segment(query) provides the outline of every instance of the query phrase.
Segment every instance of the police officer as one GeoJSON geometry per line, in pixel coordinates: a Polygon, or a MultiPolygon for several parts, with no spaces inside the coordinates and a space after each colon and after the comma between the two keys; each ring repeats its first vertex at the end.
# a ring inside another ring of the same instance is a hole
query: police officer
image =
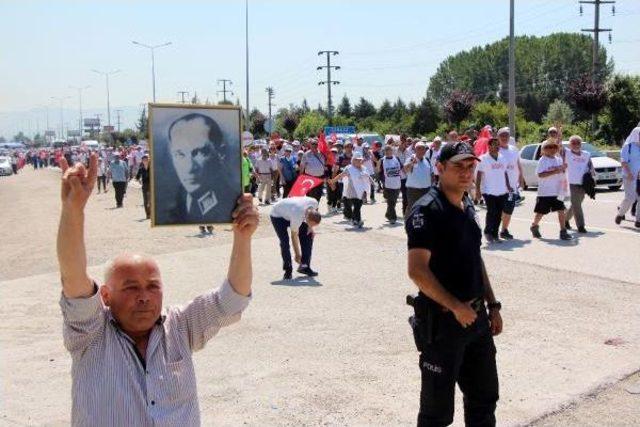
{"type": "Polygon", "coordinates": [[[494,426],[496,403],[498,399],[498,383],[493,336],[502,331],[501,305],[494,296],[480,252],[481,232],[473,203],[465,192],[471,185],[477,161],[471,146],[463,142],[454,142],[443,147],[437,165],[440,178],[439,185],[433,187],[415,203],[405,223],[408,240],[408,273],[420,291],[416,297],[408,297],[408,303],[414,306],[415,314],[410,320],[420,357],[420,368],[422,377],[418,426],[445,426],[453,423],[455,383],[459,385],[464,397],[465,422],[467,426],[494,426]]]}

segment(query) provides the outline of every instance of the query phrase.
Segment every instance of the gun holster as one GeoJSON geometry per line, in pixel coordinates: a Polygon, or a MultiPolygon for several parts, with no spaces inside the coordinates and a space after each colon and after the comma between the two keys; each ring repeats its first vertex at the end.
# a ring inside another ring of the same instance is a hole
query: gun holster
{"type": "Polygon", "coordinates": [[[414,315],[409,317],[408,321],[412,329],[417,350],[420,352],[424,351],[426,345],[433,343],[435,336],[435,308],[428,298],[421,294],[414,295],[407,295],[406,299],[406,303],[414,308],[414,315]]]}

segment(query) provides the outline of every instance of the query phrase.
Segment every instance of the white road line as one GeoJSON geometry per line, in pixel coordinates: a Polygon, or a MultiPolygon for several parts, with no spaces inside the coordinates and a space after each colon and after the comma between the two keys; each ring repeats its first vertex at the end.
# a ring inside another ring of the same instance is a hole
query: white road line
{"type": "MultiPolygon", "coordinates": [[[[589,229],[600,231],[612,232],[615,233],[632,235],[636,236],[640,236],[640,231],[636,231],[623,229],[613,229],[593,226],[589,226],[589,229]]],[[[514,220],[522,222],[527,222],[531,223],[532,219],[531,218],[527,219],[524,218],[512,217],[512,221],[514,220]]],[[[553,225],[558,225],[557,221],[554,222],[550,221],[541,221],[540,223],[544,224],[553,225]]]]}

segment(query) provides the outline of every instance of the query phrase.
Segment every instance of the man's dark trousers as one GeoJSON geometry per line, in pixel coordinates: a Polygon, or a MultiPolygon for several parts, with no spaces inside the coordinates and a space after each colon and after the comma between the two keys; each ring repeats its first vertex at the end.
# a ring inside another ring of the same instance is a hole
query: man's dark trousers
{"type": "Polygon", "coordinates": [[[505,203],[507,199],[507,194],[496,196],[487,194],[483,194],[486,206],[486,217],[484,233],[492,236],[496,238],[498,237],[499,228],[505,203]]]}
{"type": "MultiPolygon", "coordinates": [[[[308,191],[307,196],[315,199],[319,202],[323,194],[323,190],[324,184],[320,184],[320,185],[315,187],[308,191]]],[[[318,178],[322,179],[321,177],[318,178]]]]}
{"type": "MultiPolygon", "coordinates": [[[[271,222],[280,241],[280,246],[283,263],[283,271],[292,271],[292,264],[290,248],[288,228],[290,227],[290,222],[283,218],[271,217],[271,222]]],[[[298,231],[298,235],[300,243],[301,255],[301,265],[310,266],[313,242],[313,235],[308,233],[309,229],[307,224],[303,222],[298,231]]]]}
{"type": "Polygon", "coordinates": [[[457,382],[463,394],[465,426],[496,426],[495,411],[499,395],[499,390],[495,355],[496,351],[486,311],[481,310],[476,321],[465,329],[457,321],[451,312],[437,314],[433,341],[429,344],[423,342],[420,358],[420,367],[422,375],[418,427],[447,426],[453,422],[455,384],[457,382]]]}
{"type": "Polygon", "coordinates": [[[392,189],[384,188],[383,193],[387,203],[387,207],[385,216],[388,220],[393,221],[397,221],[396,206],[397,201],[400,191],[399,189],[392,189]]]}
{"type": "Polygon", "coordinates": [[[113,182],[113,187],[114,187],[116,203],[117,207],[122,207],[123,203],[123,198],[125,193],[126,187],[127,182],[113,182]]]}

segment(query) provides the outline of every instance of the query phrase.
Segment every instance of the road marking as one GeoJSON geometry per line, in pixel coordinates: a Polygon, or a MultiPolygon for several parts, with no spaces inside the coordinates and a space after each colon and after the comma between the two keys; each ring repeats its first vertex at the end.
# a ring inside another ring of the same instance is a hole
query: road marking
{"type": "MultiPolygon", "coordinates": [[[[636,231],[623,229],[613,229],[593,226],[589,226],[589,229],[600,231],[612,232],[622,234],[626,234],[631,235],[640,236],[640,231],[636,231]]],[[[512,217],[512,221],[514,220],[523,222],[527,222],[531,223],[531,219],[520,218],[516,217],[512,217]]],[[[543,224],[554,225],[558,225],[557,221],[553,222],[549,221],[542,221],[539,223],[543,224]]]]}

